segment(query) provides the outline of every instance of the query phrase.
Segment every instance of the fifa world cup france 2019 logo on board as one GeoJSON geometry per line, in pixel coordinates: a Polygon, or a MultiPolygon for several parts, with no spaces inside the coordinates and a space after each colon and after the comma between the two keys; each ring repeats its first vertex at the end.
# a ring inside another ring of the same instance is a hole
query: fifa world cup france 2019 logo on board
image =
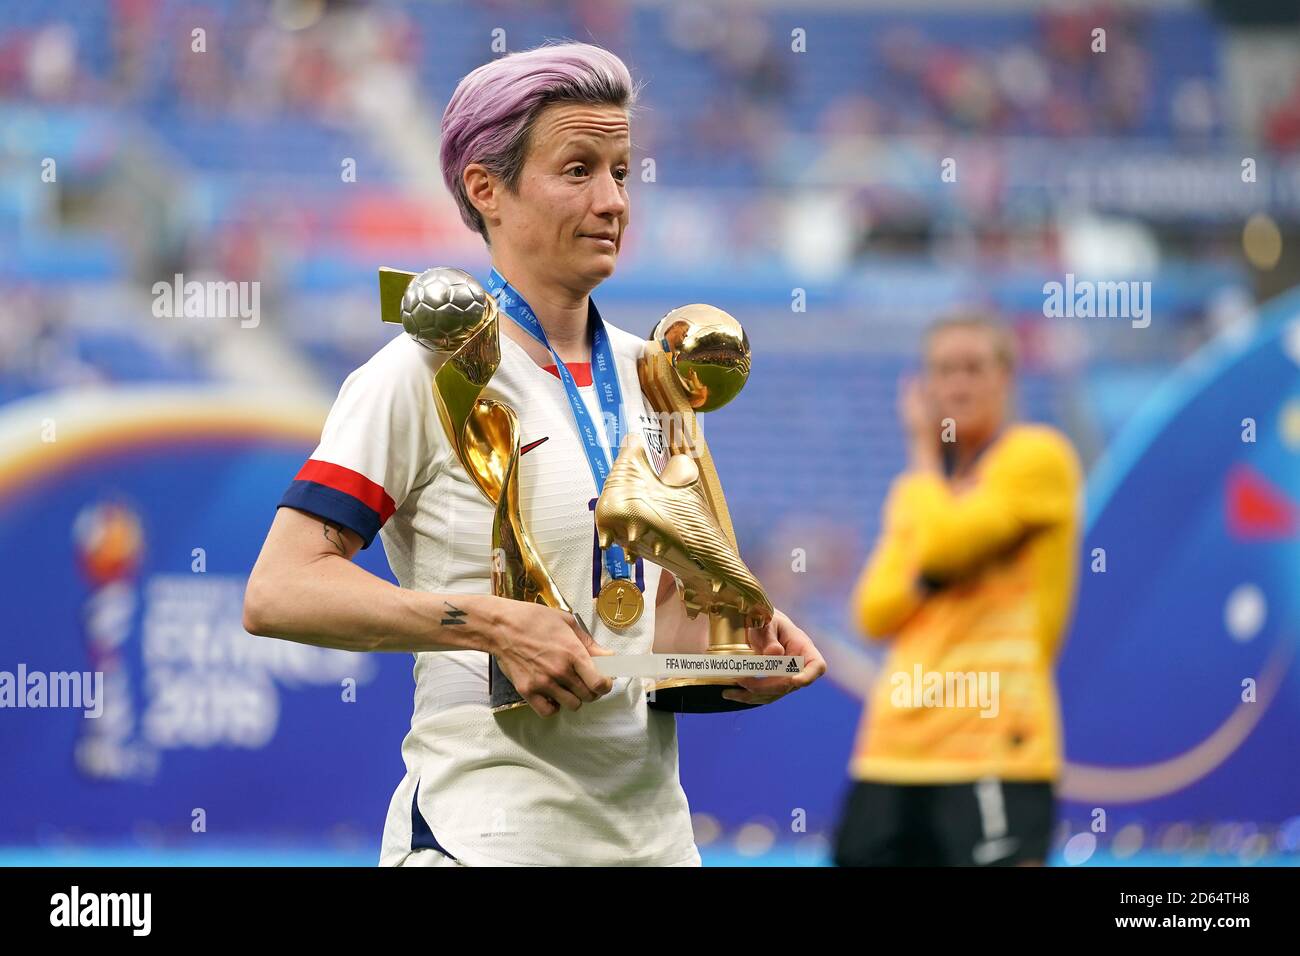
{"type": "Polygon", "coordinates": [[[109,692],[105,712],[109,719],[88,722],[79,729],[75,752],[76,765],[82,774],[95,779],[123,779],[149,776],[155,771],[158,761],[150,749],[132,738],[136,720],[136,702],[125,660],[125,650],[138,600],[137,574],[144,550],[144,533],[140,515],[126,502],[109,500],[88,504],[79,511],[72,527],[75,550],[80,568],[92,588],[82,612],[86,654],[91,671],[100,675],[109,692]]]}

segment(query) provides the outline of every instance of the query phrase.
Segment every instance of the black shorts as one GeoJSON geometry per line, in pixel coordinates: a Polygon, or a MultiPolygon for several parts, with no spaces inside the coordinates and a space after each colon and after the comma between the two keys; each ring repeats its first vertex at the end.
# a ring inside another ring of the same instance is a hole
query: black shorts
{"type": "Polygon", "coordinates": [[[855,781],[848,792],[836,837],[834,862],[840,866],[980,866],[1046,861],[1054,818],[1054,801],[1051,783],[1008,781],[991,778],[974,783],[931,785],[918,785],[855,781]]]}

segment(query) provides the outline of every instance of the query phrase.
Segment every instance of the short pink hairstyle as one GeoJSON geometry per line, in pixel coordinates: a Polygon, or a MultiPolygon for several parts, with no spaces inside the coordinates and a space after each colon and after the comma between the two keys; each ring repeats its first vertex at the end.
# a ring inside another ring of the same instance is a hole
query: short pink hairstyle
{"type": "Polygon", "coordinates": [[[442,117],[440,158],[444,182],[456,201],[464,223],[488,240],[488,231],[481,216],[468,199],[462,179],[463,170],[471,163],[480,163],[503,180],[508,189],[515,191],[526,159],[530,132],[539,113],[550,104],[564,102],[619,106],[631,112],[638,92],[622,59],[595,45],[568,42],[547,44],[530,50],[509,54],[478,67],[460,81],[442,117]]]}

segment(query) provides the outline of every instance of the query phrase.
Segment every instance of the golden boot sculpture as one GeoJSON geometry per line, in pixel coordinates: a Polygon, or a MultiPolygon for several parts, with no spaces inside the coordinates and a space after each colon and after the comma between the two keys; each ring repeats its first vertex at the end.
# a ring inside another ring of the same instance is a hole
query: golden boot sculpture
{"type": "MultiPolygon", "coordinates": [[[[710,615],[708,655],[754,655],[744,629],[766,627],[775,611],[763,588],[740,557],[734,531],[713,460],[697,421],[697,413],[722,407],[740,391],[748,377],[750,358],[748,340],[738,321],[713,306],[697,304],[675,309],[657,324],[637,365],[643,392],[660,417],[669,456],[663,472],[657,474],[640,439],[629,433],[596,505],[595,518],[601,548],[621,544],[631,562],[641,554],[675,575],[689,616],[710,615]]],[[[738,686],[734,676],[669,678],[655,683],[649,704],[656,709],[700,713],[747,709],[752,706],[721,697],[724,690],[738,686]]]]}

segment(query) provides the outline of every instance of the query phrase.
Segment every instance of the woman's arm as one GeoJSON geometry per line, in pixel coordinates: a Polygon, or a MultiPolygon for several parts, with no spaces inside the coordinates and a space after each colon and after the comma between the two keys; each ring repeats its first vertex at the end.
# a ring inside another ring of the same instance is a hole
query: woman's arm
{"type": "Polygon", "coordinates": [[[442,595],[399,588],[352,563],[363,542],[357,534],[328,520],[284,506],[277,513],[249,580],[244,601],[244,626],[248,633],[352,651],[421,651],[471,649],[491,651],[491,612],[479,595],[442,595]]]}
{"type": "Polygon", "coordinates": [[[518,691],[541,716],[550,716],[563,707],[572,711],[610,691],[613,682],[597,673],[590,657],[610,653],[586,636],[573,615],[537,604],[486,595],[438,594],[396,587],[352,563],[362,543],[357,533],[304,511],[280,507],[248,582],[242,622],[249,633],[344,650],[422,652],[472,649],[493,653],[518,691]]]}
{"type": "Polygon", "coordinates": [[[896,528],[886,528],[882,533],[855,585],[850,602],[859,633],[875,641],[893,637],[921,606],[923,595],[919,582],[917,565],[911,555],[906,536],[896,528]]]}
{"type": "Polygon", "coordinates": [[[909,501],[916,529],[915,558],[921,575],[940,581],[955,581],[978,571],[989,560],[1005,553],[1032,533],[1072,521],[1078,510],[1083,475],[1075,452],[1063,435],[1045,426],[1021,426],[989,452],[990,460],[969,489],[957,495],[936,471],[913,475],[909,501]]]}

